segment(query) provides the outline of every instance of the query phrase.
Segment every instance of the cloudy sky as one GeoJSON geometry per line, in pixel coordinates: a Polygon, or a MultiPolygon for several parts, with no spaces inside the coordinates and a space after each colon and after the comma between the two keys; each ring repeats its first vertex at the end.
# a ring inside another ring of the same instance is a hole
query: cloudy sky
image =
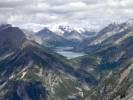
{"type": "Polygon", "coordinates": [[[60,24],[73,26],[78,27],[95,28],[99,28],[104,26],[110,23],[115,21],[119,22],[128,20],[129,19],[133,18],[133,0],[0,0],[0,23],[9,23],[22,27],[31,29],[32,27],[34,30],[38,29],[44,25],[52,25],[52,26],[60,24]]]}

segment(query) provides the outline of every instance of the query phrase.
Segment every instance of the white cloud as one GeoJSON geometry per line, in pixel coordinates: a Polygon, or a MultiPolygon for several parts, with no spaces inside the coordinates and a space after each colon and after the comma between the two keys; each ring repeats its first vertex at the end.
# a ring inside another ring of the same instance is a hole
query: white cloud
{"type": "Polygon", "coordinates": [[[103,27],[108,24],[114,21],[124,21],[129,19],[133,17],[133,0],[0,0],[0,22],[4,22],[11,23],[11,24],[24,26],[25,25],[30,25],[34,27],[45,25],[64,24],[69,24],[73,26],[86,27],[103,27]]]}

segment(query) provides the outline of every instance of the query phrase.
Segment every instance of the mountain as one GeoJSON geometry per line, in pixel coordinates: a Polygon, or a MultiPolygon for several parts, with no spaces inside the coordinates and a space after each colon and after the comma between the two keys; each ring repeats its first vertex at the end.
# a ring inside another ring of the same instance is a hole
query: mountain
{"type": "Polygon", "coordinates": [[[59,28],[63,33],[63,37],[64,37],[68,40],[78,41],[82,41],[83,37],[84,38],[79,32],[68,27],[59,26],[59,28]]]}
{"type": "Polygon", "coordinates": [[[39,31],[40,32],[35,33],[38,38],[39,36],[42,40],[44,45],[47,46],[63,46],[69,44],[69,41],[68,41],[64,38],[56,34],[47,28],[45,28],[39,31]]]}
{"type": "Polygon", "coordinates": [[[43,42],[41,38],[35,35],[35,32],[24,29],[21,29],[24,33],[27,39],[33,41],[38,42],[36,43],[42,44],[43,42]]]}
{"type": "Polygon", "coordinates": [[[66,31],[68,33],[73,31],[76,32],[76,33],[86,37],[89,36],[90,38],[91,35],[95,35],[96,33],[94,30],[82,28],[80,27],[74,27],[67,25],[60,25],[58,26],[48,27],[49,29],[58,35],[63,36],[65,33],[66,31]],[[82,35],[82,33],[83,33],[83,34],[82,35]]]}
{"type": "Polygon", "coordinates": [[[132,54],[133,46],[133,30],[132,25],[130,20],[130,24],[130,25],[128,24],[129,22],[127,22],[117,25],[115,25],[114,30],[112,28],[112,24],[111,26],[111,30],[110,27],[109,29],[110,25],[102,30],[98,35],[92,38],[90,38],[86,40],[77,47],[78,50],[83,52],[87,53],[85,56],[74,59],[72,60],[78,65],[80,69],[85,70],[90,73],[96,77],[100,80],[104,79],[105,76],[111,71],[117,71],[123,68],[126,62],[133,58],[133,52],[132,54]],[[116,33],[111,36],[107,37],[103,42],[99,42],[98,44],[92,44],[94,45],[90,44],[95,42],[92,41],[97,41],[94,39],[98,39],[109,31],[110,28],[110,34],[112,29],[112,31],[113,31],[117,29],[119,28],[117,27],[121,27],[123,28],[119,29],[123,31],[118,31],[118,34],[116,31],[116,33]],[[104,31],[106,30],[106,32],[104,31]]]}
{"type": "Polygon", "coordinates": [[[8,27],[3,26],[5,27],[0,28],[0,47],[1,45],[0,51],[3,51],[0,56],[0,100],[67,100],[71,99],[76,100],[80,99],[79,100],[84,98],[86,93],[93,87],[98,83],[94,76],[87,72],[83,70],[78,70],[71,66],[65,58],[46,48],[33,41],[27,39],[23,32],[23,31],[16,27],[12,27],[10,24],[8,27]]]}
{"type": "Polygon", "coordinates": [[[49,44],[56,46],[75,46],[85,39],[85,38],[94,36],[95,34],[96,33],[92,31],[92,32],[87,31],[82,29],[81,31],[81,29],[77,30],[79,29],[74,29],[68,26],[60,26],[55,29],[46,27],[35,34],[43,40],[43,41],[48,43],[49,44]]]}
{"type": "Polygon", "coordinates": [[[109,42],[112,42],[117,40],[128,33],[132,32],[133,30],[133,21],[131,20],[128,21],[120,24],[111,24],[103,29],[103,30],[100,31],[98,36],[96,37],[94,41],[92,41],[90,45],[98,45],[96,44],[101,43],[107,41],[110,39],[108,38],[113,38],[111,39],[110,40],[111,40],[113,40],[109,42]],[[132,25],[131,23],[132,21],[132,25]]]}
{"type": "Polygon", "coordinates": [[[76,40],[74,41],[80,41],[80,42],[84,40],[85,38],[95,36],[96,32],[94,31],[89,31],[85,29],[81,28],[75,28],[68,26],[64,26],[60,25],[58,28],[58,29],[55,30],[55,34],[56,33],[60,35],[69,40],[74,40],[72,41],[76,40]]]}
{"type": "Polygon", "coordinates": [[[79,48],[83,53],[83,51],[87,53],[88,55],[74,59],[72,60],[78,64],[80,69],[85,70],[93,75],[95,75],[96,78],[100,80],[100,82],[97,87],[96,87],[89,92],[88,91],[88,96],[86,96],[85,100],[132,100],[133,98],[132,93],[133,95],[133,87],[132,89],[133,83],[132,71],[133,67],[133,52],[132,54],[133,46],[133,21],[131,20],[128,21],[121,24],[113,25],[112,24],[107,27],[106,27],[96,36],[92,38],[87,39],[81,44],[80,44],[79,48]]]}
{"type": "Polygon", "coordinates": [[[132,32],[133,34],[133,20],[131,20],[133,19],[129,20],[126,22],[119,24],[111,24],[106,27],[99,32],[98,33],[96,36],[86,39],[82,42],[81,42],[80,46],[82,50],[89,52],[89,51],[93,51],[106,47],[110,45],[115,45],[120,44],[120,42],[126,38],[128,38],[128,37],[133,35],[132,32]]]}
{"type": "Polygon", "coordinates": [[[24,32],[19,29],[20,28],[14,27],[14,29],[12,29],[11,25],[8,24],[4,25],[4,24],[0,26],[0,45],[1,49],[0,50],[0,54],[1,56],[5,54],[10,53],[14,51],[15,51],[16,48],[19,47],[22,42],[26,40],[26,38],[24,34],[22,33],[24,32]],[[18,33],[20,34],[17,34],[18,33]]]}
{"type": "MultiPolygon", "coordinates": [[[[86,53],[86,56],[79,57],[69,60],[46,47],[39,44],[35,41],[27,36],[28,32],[23,31],[17,27],[7,24],[0,26],[0,76],[0,100],[132,100],[133,88],[133,70],[133,52],[132,54],[133,46],[133,20],[128,21],[120,24],[111,24],[103,29],[96,35],[83,39],[80,43],[76,45],[78,50],[86,53]]],[[[42,39],[51,45],[53,43],[58,43],[55,41],[60,40],[58,41],[59,45],[63,40],[72,43],[76,41],[72,39],[68,39],[69,35],[77,34],[77,32],[67,29],[61,29],[65,31],[61,36],[47,28],[42,29],[44,30],[39,31],[36,35],[40,36],[42,39]],[[66,38],[62,37],[65,36],[66,38]]],[[[81,35],[82,32],[78,32],[81,35]]],[[[89,34],[88,32],[83,34],[89,34]]]]}
{"type": "Polygon", "coordinates": [[[85,100],[89,100],[87,99],[94,100],[132,100],[133,98],[133,59],[130,59],[130,61],[126,63],[126,64],[123,69],[122,69],[119,71],[114,73],[114,72],[109,73],[109,74],[96,88],[92,90],[92,91],[85,100]]]}

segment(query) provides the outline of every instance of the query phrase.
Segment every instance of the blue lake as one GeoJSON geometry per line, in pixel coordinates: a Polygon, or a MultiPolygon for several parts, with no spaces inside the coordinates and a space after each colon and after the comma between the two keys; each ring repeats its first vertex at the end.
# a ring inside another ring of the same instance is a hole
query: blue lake
{"type": "Polygon", "coordinates": [[[77,57],[84,56],[85,54],[84,53],[76,52],[71,51],[72,47],[57,47],[55,50],[57,53],[67,58],[68,59],[76,58],[77,57]]]}

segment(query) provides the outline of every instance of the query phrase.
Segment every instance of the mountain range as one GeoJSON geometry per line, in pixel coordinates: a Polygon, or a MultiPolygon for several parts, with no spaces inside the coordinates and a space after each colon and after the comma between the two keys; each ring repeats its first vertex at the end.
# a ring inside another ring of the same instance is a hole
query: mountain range
{"type": "Polygon", "coordinates": [[[44,29],[40,30],[41,31],[35,33],[37,37],[38,37],[42,40],[44,45],[46,46],[48,45],[57,47],[58,46],[70,46],[74,47],[78,44],[85,39],[89,37],[91,37],[95,36],[96,32],[92,31],[91,33],[91,31],[83,30],[84,29],[80,30],[75,29],[68,27],[70,26],[59,26],[55,31],[55,29],[53,30],[52,28],[44,27],[44,29]]]}
{"type": "Polygon", "coordinates": [[[133,46],[133,20],[129,20],[129,21],[119,24],[114,23],[109,25],[100,31],[98,32],[81,31],[73,30],[68,27],[64,27],[60,26],[58,32],[53,31],[46,27],[33,35],[32,32],[15,27],[9,24],[4,24],[0,26],[0,89],[0,100],[132,100],[133,98],[133,52],[132,54],[133,46]],[[60,55],[48,47],[50,46],[74,46],[73,51],[78,51],[86,53],[86,55],[68,60],[64,56],[60,55]]]}
{"type": "Polygon", "coordinates": [[[67,61],[64,57],[59,55],[52,51],[31,40],[28,40],[23,31],[16,27],[12,27],[11,25],[2,25],[0,29],[0,39],[1,37],[0,46],[3,48],[0,48],[1,53],[0,66],[0,100],[44,100],[48,99],[53,100],[59,100],[75,98],[75,99],[79,98],[83,98],[83,92],[88,91],[91,87],[92,86],[96,85],[98,81],[95,78],[95,77],[83,70],[78,70],[73,68],[67,61]]]}
{"type": "Polygon", "coordinates": [[[76,60],[80,60],[81,65],[80,67],[85,69],[85,70],[90,68],[90,64],[92,69],[91,71],[93,72],[88,71],[91,73],[99,74],[101,79],[99,80],[101,80],[99,84],[96,88],[92,90],[92,94],[91,92],[86,99],[87,100],[131,100],[133,99],[132,95],[133,91],[132,84],[133,86],[132,68],[133,70],[133,52],[132,54],[133,46],[133,20],[129,20],[129,21],[119,24],[111,24],[106,27],[99,32],[97,36],[93,37],[94,38],[84,40],[83,43],[81,43],[78,50],[81,50],[88,53],[89,56],[85,57],[81,57],[76,60]],[[87,63],[88,60],[89,62],[88,58],[93,60],[93,64],[91,61],[92,64],[88,63],[85,64],[85,59],[87,63]]]}

